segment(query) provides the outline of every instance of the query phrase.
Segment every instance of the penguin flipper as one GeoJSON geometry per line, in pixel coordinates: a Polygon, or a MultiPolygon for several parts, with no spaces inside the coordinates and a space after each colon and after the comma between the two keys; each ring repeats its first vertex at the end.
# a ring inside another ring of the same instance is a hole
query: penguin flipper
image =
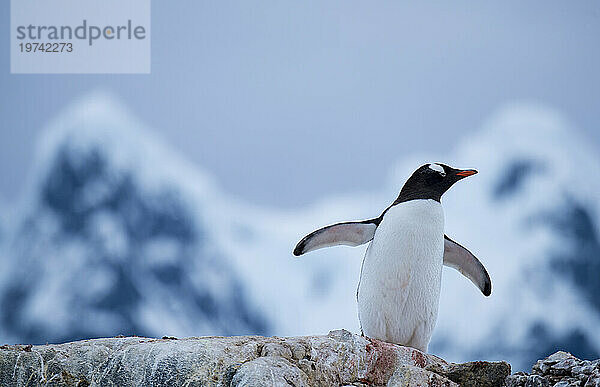
{"type": "Polygon", "coordinates": [[[480,261],[467,249],[449,238],[448,236],[444,235],[444,252],[443,261],[444,265],[454,268],[466,277],[481,290],[485,296],[489,296],[491,293],[491,279],[486,269],[480,261]]]}
{"type": "Polygon", "coordinates": [[[299,256],[303,254],[318,249],[338,245],[357,246],[368,242],[373,239],[375,231],[380,221],[378,218],[368,220],[353,222],[343,222],[321,228],[309,234],[300,240],[296,246],[293,252],[295,256],[299,256]]]}

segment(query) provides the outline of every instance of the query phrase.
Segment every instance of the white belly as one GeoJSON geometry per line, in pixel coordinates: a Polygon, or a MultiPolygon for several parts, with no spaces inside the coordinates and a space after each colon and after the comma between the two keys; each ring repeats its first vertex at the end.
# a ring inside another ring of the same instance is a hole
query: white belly
{"type": "Polygon", "coordinates": [[[358,305],[359,317],[364,334],[369,337],[413,347],[426,352],[437,317],[443,260],[444,215],[441,204],[433,200],[413,200],[390,207],[375,233],[374,238],[367,250],[362,269],[358,292],[358,305]]]}

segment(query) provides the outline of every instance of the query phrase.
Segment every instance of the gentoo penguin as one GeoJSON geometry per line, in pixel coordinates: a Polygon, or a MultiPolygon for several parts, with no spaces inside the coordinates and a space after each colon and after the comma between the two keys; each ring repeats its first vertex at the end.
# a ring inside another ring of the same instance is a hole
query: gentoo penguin
{"type": "Polygon", "coordinates": [[[491,280],[484,266],[471,252],[444,234],[444,215],[440,197],[456,182],[478,172],[472,169],[456,169],[440,163],[431,163],[419,167],[404,184],[397,199],[377,218],[360,221],[339,223],[318,229],[304,237],[294,249],[294,255],[299,256],[310,251],[336,245],[355,246],[370,242],[363,260],[357,294],[359,320],[363,334],[368,337],[412,347],[426,353],[437,317],[441,284],[442,264],[454,268],[470,280],[488,297],[491,293],[491,280]]]}

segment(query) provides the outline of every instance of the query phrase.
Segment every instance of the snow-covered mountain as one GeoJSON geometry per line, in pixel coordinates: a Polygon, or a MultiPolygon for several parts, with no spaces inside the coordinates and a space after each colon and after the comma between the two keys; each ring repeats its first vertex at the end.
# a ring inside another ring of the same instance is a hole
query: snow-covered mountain
{"type": "Polygon", "coordinates": [[[446,232],[469,245],[485,262],[492,276],[494,291],[488,300],[464,289],[464,281],[456,276],[448,275],[444,284],[439,323],[433,348],[447,356],[501,358],[510,359],[517,368],[524,368],[538,358],[559,349],[570,351],[582,357],[597,358],[600,353],[600,310],[598,306],[600,270],[600,245],[598,241],[600,159],[597,154],[562,117],[550,111],[534,106],[512,106],[501,111],[484,126],[483,130],[458,147],[454,154],[457,164],[477,166],[481,172],[474,181],[456,187],[446,197],[446,232]]]}
{"type": "Polygon", "coordinates": [[[452,361],[486,358],[509,360],[518,369],[560,347],[582,357],[600,356],[600,256],[598,195],[600,191],[600,158],[558,113],[531,105],[513,105],[498,112],[478,132],[441,155],[412,155],[400,161],[380,191],[327,198],[308,208],[286,211],[254,207],[221,191],[206,174],[189,165],[107,96],[95,95],[69,109],[51,124],[40,144],[38,167],[29,185],[28,192],[5,232],[0,290],[2,340],[14,342],[54,342],[84,337],[131,334],[156,336],[257,333],[283,335],[315,334],[339,327],[358,331],[355,294],[364,247],[323,249],[295,259],[290,252],[300,236],[327,223],[377,216],[396,196],[405,179],[419,165],[432,160],[478,169],[480,174],[456,185],[444,197],[446,233],[472,250],[486,265],[492,277],[493,293],[488,299],[456,271],[445,269],[438,322],[430,350],[452,361]]]}
{"type": "MultiPolygon", "coordinates": [[[[244,294],[246,286],[212,235],[210,212],[199,210],[214,205],[208,183],[194,185],[198,190],[191,201],[190,190],[168,177],[169,170],[182,171],[174,156],[161,152],[161,147],[114,105],[91,98],[59,118],[43,140],[37,171],[21,213],[16,217],[15,228],[6,252],[8,270],[0,298],[3,328],[8,331],[9,340],[38,343],[120,334],[156,335],[167,334],[202,334],[267,333],[268,324],[259,307],[244,294]]],[[[193,179],[199,184],[203,177],[195,175],[193,179]]]]}

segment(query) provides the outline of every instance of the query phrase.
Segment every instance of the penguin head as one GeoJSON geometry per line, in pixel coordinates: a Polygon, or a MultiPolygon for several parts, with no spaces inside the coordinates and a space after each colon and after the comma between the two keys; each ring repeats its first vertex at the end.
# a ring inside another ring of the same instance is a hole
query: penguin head
{"type": "Polygon", "coordinates": [[[460,180],[477,173],[475,169],[457,169],[441,163],[431,163],[420,166],[411,176],[404,185],[395,203],[418,199],[432,199],[440,202],[443,194],[453,185],[460,180]]]}

